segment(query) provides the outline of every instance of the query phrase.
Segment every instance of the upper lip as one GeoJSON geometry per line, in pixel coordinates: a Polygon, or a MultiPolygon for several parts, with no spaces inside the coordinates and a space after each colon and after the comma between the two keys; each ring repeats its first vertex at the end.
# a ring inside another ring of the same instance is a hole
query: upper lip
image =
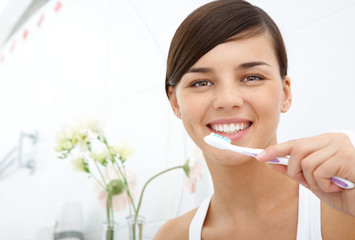
{"type": "Polygon", "coordinates": [[[219,119],[208,122],[207,126],[208,125],[215,124],[225,124],[238,123],[253,122],[248,119],[244,118],[225,118],[223,119],[219,119]]]}

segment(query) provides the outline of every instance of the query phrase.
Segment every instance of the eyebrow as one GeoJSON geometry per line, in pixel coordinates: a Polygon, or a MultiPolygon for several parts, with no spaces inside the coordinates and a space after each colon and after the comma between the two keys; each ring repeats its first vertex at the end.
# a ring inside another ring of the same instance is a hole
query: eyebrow
{"type": "Polygon", "coordinates": [[[191,68],[185,73],[208,73],[212,72],[212,69],[211,68],[199,67],[197,68],[191,68]]]}
{"type": "Polygon", "coordinates": [[[265,65],[271,67],[270,65],[265,62],[259,61],[251,61],[253,62],[249,62],[243,63],[241,64],[236,67],[236,70],[243,70],[251,68],[256,66],[265,65]]]}
{"type": "MultiPolygon", "coordinates": [[[[243,70],[255,67],[256,66],[264,65],[267,66],[271,67],[268,63],[261,61],[251,61],[253,62],[249,62],[243,63],[239,65],[234,69],[239,70],[243,70]]],[[[190,68],[186,73],[210,73],[214,71],[210,68],[202,67],[198,67],[194,68],[190,68]]]]}

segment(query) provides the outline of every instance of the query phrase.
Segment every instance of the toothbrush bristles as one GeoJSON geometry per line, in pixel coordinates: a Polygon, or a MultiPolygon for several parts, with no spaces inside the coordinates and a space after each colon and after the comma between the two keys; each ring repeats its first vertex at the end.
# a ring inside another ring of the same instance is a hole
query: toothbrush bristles
{"type": "Polygon", "coordinates": [[[218,134],[215,134],[213,135],[224,140],[229,143],[231,143],[231,140],[229,138],[225,137],[222,136],[218,134]]]}

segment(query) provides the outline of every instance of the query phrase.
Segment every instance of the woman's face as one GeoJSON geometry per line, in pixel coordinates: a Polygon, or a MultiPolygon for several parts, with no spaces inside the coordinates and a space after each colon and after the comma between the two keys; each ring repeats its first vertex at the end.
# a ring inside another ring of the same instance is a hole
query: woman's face
{"type": "Polygon", "coordinates": [[[202,139],[207,135],[213,132],[231,139],[234,145],[256,148],[264,148],[277,142],[276,133],[280,112],[285,112],[291,103],[290,82],[288,78],[282,80],[280,74],[279,67],[270,35],[266,33],[255,37],[239,40],[235,40],[220,44],[211,50],[197,61],[183,76],[178,85],[169,89],[170,102],[175,113],[180,112],[182,120],[186,130],[195,143],[202,149],[206,157],[224,164],[237,164],[248,160],[248,157],[236,158],[234,153],[217,149],[206,144],[202,139]]]}

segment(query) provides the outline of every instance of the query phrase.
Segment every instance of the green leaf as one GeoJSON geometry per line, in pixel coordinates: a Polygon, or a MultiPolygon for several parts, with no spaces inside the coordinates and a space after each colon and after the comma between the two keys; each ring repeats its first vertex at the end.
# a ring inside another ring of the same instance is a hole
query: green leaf
{"type": "Polygon", "coordinates": [[[94,159],[94,161],[96,161],[101,165],[105,167],[106,167],[108,163],[107,158],[103,159],[94,159]]]}
{"type": "Polygon", "coordinates": [[[183,166],[183,169],[187,177],[189,177],[190,170],[190,166],[189,165],[190,159],[188,159],[183,166]]]}
{"type": "Polygon", "coordinates": [[[90,171],[88,163],[85,161],[83,163],[84,170],[86,173],[90,173],[90,171]]]}
{"type": "Polygon", "coordinates": [[[68,153],[62,152],[62,155],[58,156],[59,159],[66,159],[68,157],[68,153]]]}
{"type": "Polygon", "coordinates": [[[92,146],[91,142],[86,142],[87,145],[90,152],[92,151],[92,146]]]}
{"type": "Polygon", "coordinates": [[[106,167],[108,163],[107,158],[104,160],[103,160],[101,164],[106,167]]]}

